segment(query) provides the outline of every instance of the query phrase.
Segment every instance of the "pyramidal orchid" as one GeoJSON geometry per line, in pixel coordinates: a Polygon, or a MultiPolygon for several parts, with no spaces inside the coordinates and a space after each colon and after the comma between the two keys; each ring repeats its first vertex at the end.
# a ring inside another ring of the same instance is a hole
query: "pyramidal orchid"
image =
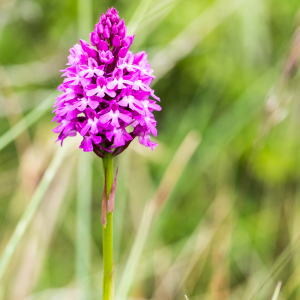
{"type": "Polygon", "coordinates": [[[155,77],[147,59],[147,55],[144,51],[134,54],[129,49],[134,39],[134,35],[128,35],[124,20],[120,20],[117,10],[113,7],[100,17],[99,23],[95,25],[94,31],[90,33],[90,43],[80,39],[80,44],[76,44],[71,48],[66,69],[62,70],[64,79],[58,90],[62,92],[56,99],[54,106],[55,116],[53,120],[59,124],[53,131],[58,134],[58,140],[62,145],[65,138],[79,135],[83,138],[79,147],[86,152],[93,152],[103,159],[104,181],[104,188],[102,204],[103,244],[103,264],[104,268],[103,285],[103,300],[113,300],[113,276],[114,272],[113,257],[113,232],[112,228],[116,180],[113,175],[113,157],[118,155],[126,149],[134,138],[138,138],[139,143],[152,149],[158,145],[149,139],[151,135],[156,136],[157,132],[154,111],[160,111],[161,107],[157,103],[160,99],[154,94],[154,90],[149,87],[155,77]]]}
{"type": "Polygon", "coordinates": [[[160,111],[161,107],[155,102],[160,100],[149,86],[155,77],[147,59],[147,55],[144,51],[134,54],[129,49],[134,39],[134,35],[127,36],[124,20],[120,20],[117,10],[112,8],[100,17],[99,23],[95,25],[94,31],[90,35],[90,43],[82,40],[71,49],[66,69],[62,70],[64,81],[58,88],[62,93],[56,99],[54,112],[56,116],[52,119],[59,124],[53,131],[58,134],[58,140],[63,144],[64,139],[78,134],[82,136],[82,141],[79,147],[86,151],[93,151],[99,156],[104,157],[105,152],[110,152],[114,156],[120,154],[136,136],[141,144],[152,149],[158,145],[150,140],[150,134],[156,136],[156,121],[153,114],[154,111],[160,111]]]}

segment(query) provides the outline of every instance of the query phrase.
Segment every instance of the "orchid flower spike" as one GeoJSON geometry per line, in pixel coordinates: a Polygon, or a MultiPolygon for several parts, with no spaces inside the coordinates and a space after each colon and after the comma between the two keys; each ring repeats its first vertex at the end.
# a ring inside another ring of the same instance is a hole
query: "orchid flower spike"
{"type": "Polygon", "coordinates": [[[98,156],[103,157],[106,151],[111,152],[116,156],[126,149],[136,136],[141,144],[152,149],[158,145],[150,140],[150,134],[157,136],[156,121],[153,115],[154,111],[160,111],[161,107],[155,102],[160,100],[149,86],[155,77],[147,59],[147,55],[144,51],[134,54],[129,50],[135,35],[127,36],[124,19],[120,20],[117,10],[113,7],[100,17],[99,23],[95,25],[94,31],[90,35],[90,43],[80,39],[80,44],[76,44],[71,48],[66,69],[62,71],[65,78],[62,84],[57,89],[63,92],[56,99],[54,112],[55,116],[53,120],[59,124],[53,131],[58,134],[58,140],[62,145],[65,138],[75,136],[78,132],[82,137],[82,141],[79,147],[85,152],[94,151],[98,156]],[[133,129],[129,133],[129,127],[133,129]]]}

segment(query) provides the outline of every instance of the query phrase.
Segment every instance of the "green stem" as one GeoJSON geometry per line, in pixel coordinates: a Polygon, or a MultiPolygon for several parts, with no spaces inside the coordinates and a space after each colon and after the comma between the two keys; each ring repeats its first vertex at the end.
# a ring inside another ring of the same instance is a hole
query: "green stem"
{"type": "MultiPolygon", "coordinates": [[[[107,213],[107,222],[106,226],[102,226],[103,228],[103,266],[104,270],[103,283],[103,300],[113,300],[114,295],[113,290],[114,289],[113,284],[113,272],[114,274],[113,266],[114,268],[113,261],[113,213],[107,213]]],[[[111,153],[106,152],[103,159],[103,163],[104,175],[106,171],[107,196],[107,200],[110,194],[113,184],[113,159],[111,153]]]]}

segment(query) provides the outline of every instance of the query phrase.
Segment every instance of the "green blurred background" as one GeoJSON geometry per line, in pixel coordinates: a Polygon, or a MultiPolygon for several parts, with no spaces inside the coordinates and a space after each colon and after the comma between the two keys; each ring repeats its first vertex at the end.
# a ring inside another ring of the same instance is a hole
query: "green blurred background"
{"type": "Polygon", "coordinates": [[[157,79],[152,84],[161,101],[162,111],[156,113],[159,146],[152,152],[135,142],[114,161],[119,170],[114,222],[115,284],[117,299],[153,300],[186,299],[239,300],[262,299],[300,299],[300,205],[299,201],[300,151],[300,114],[298,65],[300,57],[300,3],[295,0],[132,0],[105,1],[87,0],[1,0],[0,6],[0,299],[26,300],[71,299],[100,299],[102,284],[101,203],[103,187],[102,162],[93,153],[83,154],[78,148],[81,139],[74,138],[62,148],[55,142],[51,110],[56,88],[62,81],[59,71],[66,66],[68,51],[80,38],[88,39],[88,33],[108,7],[114,6],[125,20],[129,33],[136,33],[132,52],[146,50],[157,79]]]}

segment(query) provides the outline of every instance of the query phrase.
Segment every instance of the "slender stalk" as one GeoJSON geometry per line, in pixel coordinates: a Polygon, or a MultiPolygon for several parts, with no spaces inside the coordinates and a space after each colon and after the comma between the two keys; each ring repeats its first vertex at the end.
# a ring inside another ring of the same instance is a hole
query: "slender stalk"
{"type": "MultiPolygon", "coordinates": [[[[112,300],[114,296],[113,277],[114,270],[113,259],[113,213],[107,213],[107,224],[104,226],[103,224],[103,266],[104,270],[103,283],[103,300],[112,300]]],[[[113,184],[113,159],[111,153],[106,152],[105,156],[103,159],[103,166],[104,174],[106,173],[107,197],[108,198],[112,188],[113,184]]]]}

